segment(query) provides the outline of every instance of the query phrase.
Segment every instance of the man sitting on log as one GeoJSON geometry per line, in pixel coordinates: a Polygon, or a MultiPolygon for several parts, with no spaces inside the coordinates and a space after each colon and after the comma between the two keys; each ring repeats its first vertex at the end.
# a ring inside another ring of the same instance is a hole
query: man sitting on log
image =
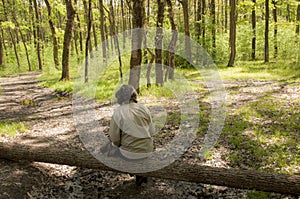
{"type": "MultiPolygon", "coordinates": [[[[147,158],[153,151],[153,141],[152,137],[154,133],[154,128],[152,122],[152,118],[149,109],[145,106],[141,104],[137,103],[137,93],[133,87],[129,85],[122,85],[120,89],[115,94],[117,101],[120,106],[114,111],[110,124],[109,136],[111,141],[113,145],[118,147],[117,154],[122,158],[126,160],[131,161],[139,160],[147,158]]],[[[140,186],[143,182],[146,183],[148,178],[140,176],[136,176],[136,185],[140,186]]]]}

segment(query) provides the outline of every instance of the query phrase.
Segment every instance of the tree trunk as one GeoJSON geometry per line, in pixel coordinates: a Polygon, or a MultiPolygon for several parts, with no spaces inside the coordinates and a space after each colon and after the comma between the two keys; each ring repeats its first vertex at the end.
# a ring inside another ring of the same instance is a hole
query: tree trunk
{"type": "Polygon", "coordinates": [[[267,63],[269,62],[269,0],[265,0],[265,40],[264,57],[264,62],[267,63]]]}
{"type": "Polygon", "coordinates": [[[230,0],[230,47],[231,51],[229,60],[228,65],[228,67],[232,67],[234,64],[236,52],[236,0],[230,0]]]}
{"type": "Polygon", "coordinates": [[[216,57],[216,25],[217,27],[216,20],[216,10],[215,6],[216,8],[215,0],[211,0],[211,14],[212,22],[211,27],[212,25],[212,31],[211,29],[212,33],[212,58],[215,59],[216,57]]]}
{"type": "Polygon", "coordinates": [[[202,33],[202,45],[204,49],[206,45],[206,19],[205,15],[206,5],[206,0],[201,0],[202,2],[202,9],[201,7],[202,11],[201,9],[202,21],[201,25],[202,33]]]}
{"type": "Polygon", "coordinates": [[[252,18],[251,16],[252,20],[252,48],[251,57],[253,61],[256,59],[256,0],[252,0],[253,4],[252,13],[252,18]]]}
{"type": "Polygon", "coordinates": [[[287,7],[286,9],[287,11],[286,19],[289,23],[291,20],[291,14],[290,9],[290,5],[287,1],[287,7]]]}
{"type": "Polygon", "coordinates": [[[2,42],[3,40],[2,39],[2,35],[0,35],[0,65],[1,67],[4,63],[4,50],[2,42]]]}
{"type": "Polygon", "coordinates": [[[190,35],[189,18],[189,7],[188,0],[181,0],[178,2],[180,2],[183,8],[184,22],[185,35],[186,35],[185,41],[186,57],[189,63],[190,61],[191,63],[191,50],[190,39],[190,35]]]}
{"type": "Polygon", "coordinates": [[[228,26],[228,0],[225,0],[225,4],[224,7],[225,5],[224,14],[225,15],[224,18],[225,18],[224,21],[225,31],[227,34],[228,26]]]}
{"type": "Polygon", "coordinates": [[[80,18],[78,14],[78,12],[76,15],[77,23],[79,31],[79,37],[80,51],[83,52],[83,37],[81,27],[81,23],[80,18]]]}
{"type": "Polygon", "coordinates": [[[176,45],[178,34],[176,26],[174,19],[174,15],[173,8],[171,0],[166,0],[166,1],[168,5],[168,16],[172,29],[172,38],[168,47],[168,60],[169,66],[167,71],[168,75],[168,79],[172,80],[174,79],[175,61],[175,57],[176,45]]]}
{"type": "Polygon", "coordinates": [[[61,80],[63,81],[67,81],[70,79],[69,72],[69,60],[70,48],[72,36],[74,21],[75,15],[75,11],[72,4],[72,0],[66,0],[66,1],[67,21],[65,29],[63,46],[62,61],[62,75],[61,80]]]}
{"type": "Polygon", "coordinates": [[[150,51],[151,50],[147,48],[147,50],[151,56],[151,59],[149,63],[148,63],[146,75],[147,81],[147,88],[151,87],[151,71],[152,65],[155,60],[155,55],[154,53],[150,51]]]}
{"type": "Polygon", "coordinates": [[[32,69],[30,59],[28,50],[24,35],[23,34],[21,30],[19,28],[19,31],[21,38],[25,51],[27,62],[29,72],[30,71],[32,71],[32,69]]]}
{"type": "MultiPolygon", "coordinates": [[[[172,164],[159,170],[141,174],[145,176],[176,180],[218,185],[244,189],[253,189],[263,191],[300,195],[300,176],[292,175],[268,173],[259,172],[252,170],[241,170],[229,168],[218,168],[200,165],[196,163],[189,163],[181,160],[177,160],[172,164]]],[[[117,171],[103,164],[92,156],[81,143],[79,139],[73,131],[74,135],[68,135],[70,142],[66,142],[66,140],[58,140],[58,138],[30,137],[23,137],[21,141],[9,143],[0,142],[0,158],[3,158],[11,160],[23,160],[75,166],[87,168],[113,171],[117,171]]]]}
{"type": "Polygon", "coordinates": [[[56,70],[57,69],[59,68],[59,64],[58,51],[58,44],[56,36],[56,32],[53,21],[52,20],[52,10],[50,4],[48,0],[44,0],[47,7],[48,13],[48,21],[52,36],[53,48],[53,57],[56,70]]]}
{"type": "Polygon", "coordinates": [[[126,27],[126,19],[124,9],[124,3],[125,2],[121,1],[121,9],[122,23],[123,39],[123,49],[125,49],[126,43],[126,33],[125,35],[126,27]]]}
{"type": "Polygon", "coordinates": [[[202,7],[201,2],[201,0],[197,0],[197,5],[196,20],[195,29],[197,41],[200,43],[201,30],[201,26],[200,23],[202,19],[201,12],[202,7]]]}
{"type": "Polygon", "coordinates": [[[277,19],[277,0],[272,0],[272,3],[274,7],[273,6],[273,11],[274,27],[274,57],[275,59],[278,55],[278,45],[277,34],[278,30],[277,19]]]}
{"type": "Polygon", "coordinates": [[[106,48],[106,42],[108,41],[105,41],[105,34],[104,17],[103,0],[99,0],[99,4],[100,18],[100,28],[101,38],[102,54],[103,58],[103,62],[106,63],[106,55],[107,57],[106,48]]]}
{"type": "Polygon", "coordinates": [[[156,81],[156,85],[158,85],[162,86],[163,84],[163,72],[162,51],[162,47],[163,29],[164,13],[164,9],[165,5],[164,1],[158,0],[157,1],[158,10],[157,13],[157,21],[156,25],[157,29],[156,28],[155,55],[155,59],[156,57],[155,64],[155,69],[156,81]]]}
{"type": "Polygon", "coordinates": [[[297,15],[296,19],[297,23],[296,28],[296,34],[298,34],[299,36],[300,30],[300,2],[297,7],[297,15]]]}
{"type": "Polygon", "coordinates": [[[88,74],[89,58],[89,54],[90,50],[89,49],[91,45],[91,41],[90,43],[91,37],[91,33],[92,21],[91,17],[92,7],[92,0],[89,0],[88,4],[88,8],[86,8],[87,14],[86,18],[87,26],[87,36],[85,46],[85,83],[89,82],[88,81],[88,74]]]}
{"type": "Polygon", "coordinates": [[[139,89],[140,75],[142,59],[142,52],[141,47],[143,39],[144,33],[143,29],[144,15],[144,10],[143,12],[144,6],[144,0],[135,0],[134,2],[133,0],[132,13],[132,26],[134,30],[132,32],[132,49],[130,63],[130,65],[129,84],[133,86],[137,91],[139,94],[139,89]]]}
{"type": "MultiPolygon", "coordinates": [[[[20,69],[20,63],[18,54],[16,42],[14,36],[10,27],[8,27],[8,31],[13,45],[14,51],[18,66],[19,71],[20,69]]],[[[8,15],[6,9],[6,5],[4,0],[2,0],[3,9],[4,13],[4,17],[7,22],[8,20],[8,15]]]]}
{"type": "Polygon", "coordinates": [[[43,66],[41,53],[41,33],[40,22],[41,24],[40,19],[39,9],[38,7],[37,0],[33,0],[34,9],[35,11],[36,27],[36,40],[37,38],[36,45],[36,49],[37,53],[38,61],[39,70],[42,70],[43,66]]]}
{"type": "Polygon", "coordinates": [[[93,34],[94,42],[95,49],[97,52],[98,48],[98,40],[97,35],[96,26],[94,22],[95,21],[93,13],[93,11],[91,11],[91,21],[93,22],[92,25],[93,34]]]}
{"type": "MultiPolygon", "coordinates": [[[[88,30],[89,19],[90,21],[91,17],[89,17],[89,9],[87,3],[87,1],[85,0],[83,0],[84,10],[85,11],[84,14],[85,21],[87,25],[86,27],[87,27],[88,30]]],[[[88,48],[90,54],[92,51],[92,45],[91,36],[88,41],[89,42],[88,44],[88,48]]],[[[92,54],[89,55],[92,56],[92,54]]],[[[88,31],[87,29],[86,32],[88,31]]],[[[85,41],[87,41],[86,39],[85,41]]],[[[92,28],[92,25],[91,26],[92,28]]]]}
{"type": "Polygon", "coordinates": [[[111,0],[110,3],[110,7],[109,5],[110,10],[110,14],[111,20],[110,18],[111,25],[111,29],[113,38],[116,51],[117,51],[119,63],[119,73],[121,81],[123,81],[122,63],[122,61],[120,51],[119,42],[118,37],[116,32],[115,17],[113,3],[113,1],[111,0]]]}
{"type": "Polygon", "coordinates": [[[20,65],[21,67],[19,57],[18,53],[17,46],[14,35],[13,34],[11,29],[9,27],[8,29],[11,39],[13,45],[14,51],[18,66],[19,71],[20,69],[20,65]]]}

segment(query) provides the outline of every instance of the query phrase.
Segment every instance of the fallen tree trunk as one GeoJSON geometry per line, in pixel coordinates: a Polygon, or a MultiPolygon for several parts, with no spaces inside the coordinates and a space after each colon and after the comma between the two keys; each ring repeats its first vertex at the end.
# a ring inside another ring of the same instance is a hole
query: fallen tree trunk
{"type": "MultiPolygon", "coordinates": [[[[191,164],[180,161],[177,161],[172,164],[160,170],[142,174],[142,175],[147,176],[176,180],[193,182],[217,185],[225,186],[244,189],[252,189],[271,192],[287,193],[290,194],[300,195],[300,176],[269,173],[264,173],[255,171],[220,168],[191,164]]],[[[37,140],[31,137],[30,141],[24,142],[20,142],[6,143],[0,142],[0,158],[15,160],[25,160],[68,165],[95,169],[115,171],[115,170],[106,166],[93,157],[82,145],[82,147],[74,146],[68,142],[54,139],[37,140]]]]}

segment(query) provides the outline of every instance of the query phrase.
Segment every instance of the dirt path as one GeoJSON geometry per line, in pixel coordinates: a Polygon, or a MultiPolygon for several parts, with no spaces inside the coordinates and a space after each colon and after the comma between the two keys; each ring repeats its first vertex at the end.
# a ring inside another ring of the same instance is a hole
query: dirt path
{"type": "MultiPolygon", "coordinates": [[[[44,163],[17,162],[13,162],[5,160],[0,160],[0,198],[106,198],[186,198],[190,199],[201,198],[246,198],[248,191],[208,185],[183,182],[178,182],[152,178],[148,184],[140,188],[136,188],[134,184],[134,178],[127,175],[123,174],[85,169],[63,165],[48,164],[44,163]]],[[[28,129],[27,134],[34,138],[39,136],[60,138],[67,134],[75,137],[77,136],[73,121],[72,112],[72,100],[67,93],[59,93],[47,88],[42,88],[37,85],[39,73],[30,73],[18,76],[1,78],[0,121],[23,122],[28,129]]],[[[112,108],[108,106],[104,106],[98,109],[99,113],[99,121],[106,125],[108,124],[112,108]]],[[[210,160],[207,164],[218,166],[227,166],[225,162],[220,159],[216,155],[214,160],[210,160]]],[[[243,104],[240,97],[235,98],[231,95],[230,105],[235,106],[243,104]]],[[[295,198],[290,196],[285,196],[278,194],[271,194],[272,198],[295,198]]],[[[6,136],[0,135],[0,141],[7,142],[12,138],[6,136]]],[[[228,88],[236,86],[227,83],[228,88]]],[[[24,136],[20,134],[13,139],[18,139],[18,136],[24,136]]],[[[242,96],[247,100],[248,99],[246,95],[242,96]]]]}

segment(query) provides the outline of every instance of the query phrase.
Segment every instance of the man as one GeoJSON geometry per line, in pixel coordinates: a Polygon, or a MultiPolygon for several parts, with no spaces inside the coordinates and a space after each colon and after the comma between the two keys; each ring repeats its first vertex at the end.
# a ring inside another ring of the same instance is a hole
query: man
{"type": "MultiPolygon", "coordinates": [[[[145,106],[141,104],[137,103],[137,94],[135,90],[132,86],[128,85],[122,85],[115,95],[120,106],[115,110],[111,120],[110,125],[109,136],[111,141],[115,146],[119,147],[119,153],[122,158],[131,161],[144,159],[148,157],[153,151],[153,141],[152,137],[154,133],[154,128],[152,122],[152,118],[149,109],[145,106]]],[[[147,182],[147,178],[140,176],[136,176],[136,183],[139,187],[143,182],[147,182]]]]}

